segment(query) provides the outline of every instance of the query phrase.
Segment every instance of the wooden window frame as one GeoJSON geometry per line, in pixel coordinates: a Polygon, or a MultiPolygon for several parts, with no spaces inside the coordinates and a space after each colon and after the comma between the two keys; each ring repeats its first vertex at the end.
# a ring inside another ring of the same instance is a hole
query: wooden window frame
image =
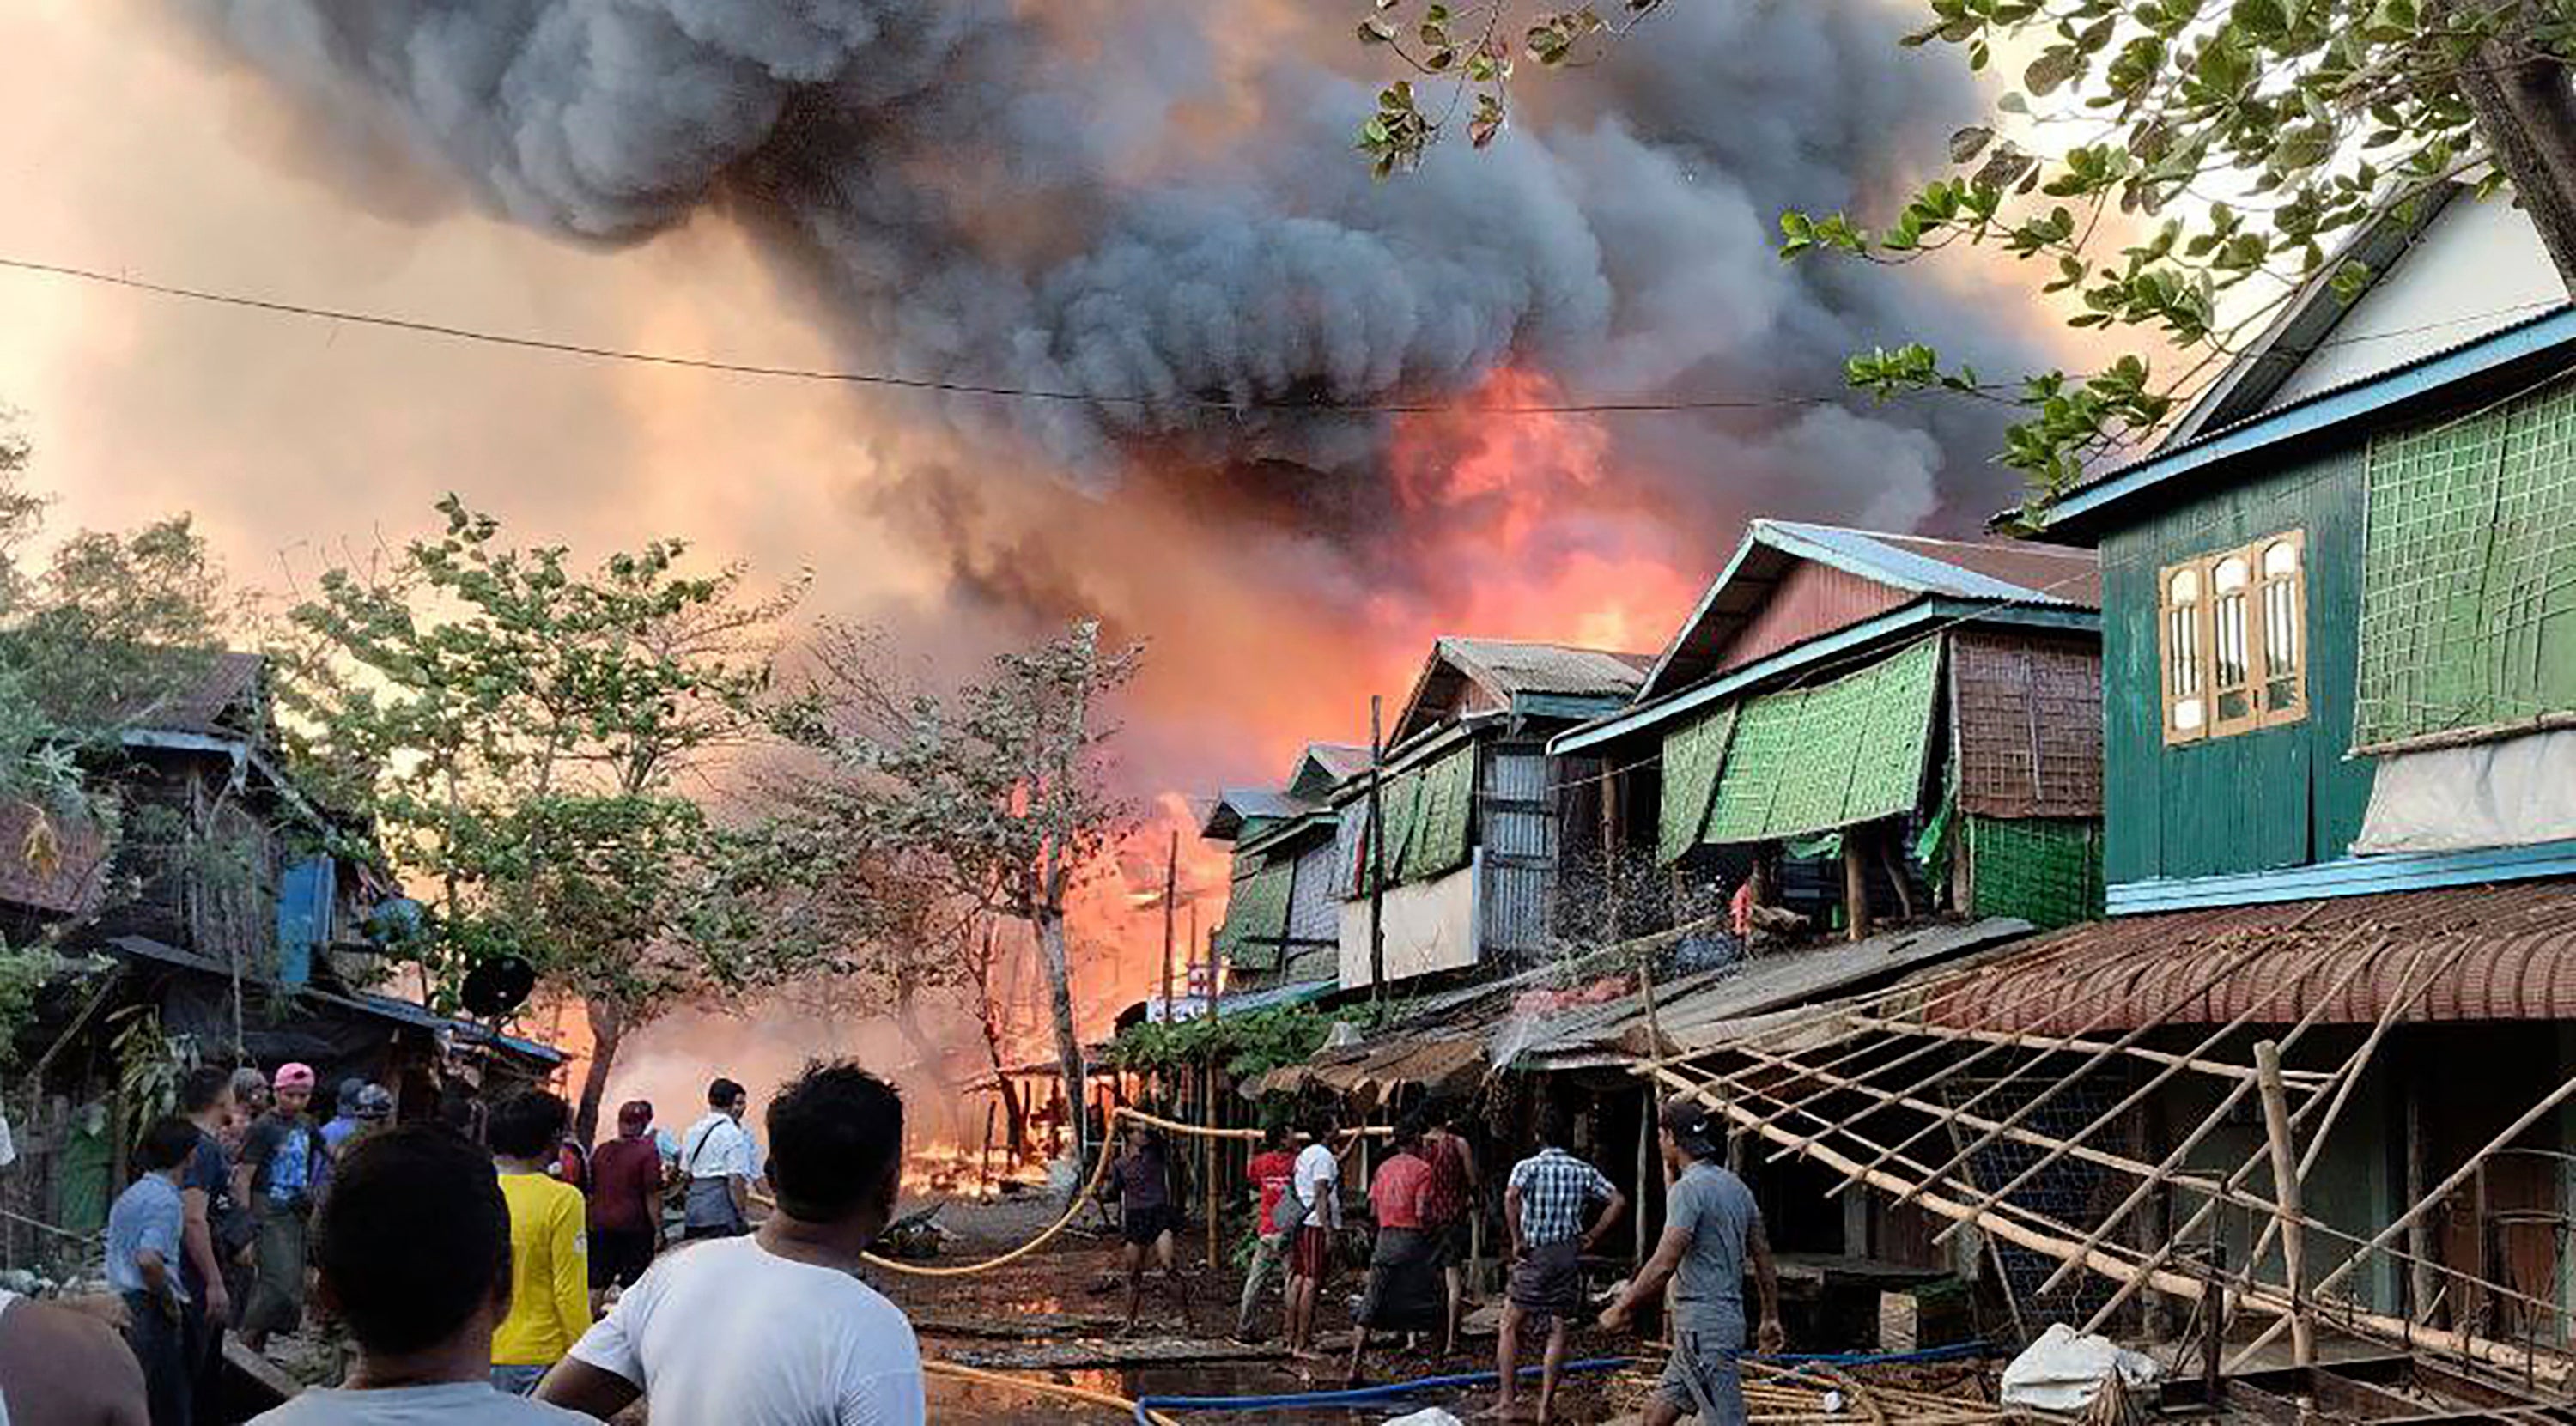
{"type": "Polygon", "coordinates": [[[2306,623],[2308,558],[2303,531],[2294,528],[2158,569],[2156,611],[2162,734],[2167,745],[2204,741],[2301,721],[2307,715],[2306,668],[2311,640],[2306,623]],[[2276,667],[2270,630],[2275,602],[2286,605],[2292,657],[2276,667]],[[2266,574],[2263,555],[2286,543],[2295,553],[2294,567],[2285,574],[2266,574]],[[2216,575],[2231,560],[2244,562],[2245,582],[2222,595],[2216,575]],[[2176,576],[2188,573],[2195,579],[2196,599],[2178,604],[2172,595],[2176,576]],[[2176,718],[2182,703],[2198,698],[2201,712],[2196,726],[2184,727],[2176,718]],[[2224,664],[2238,673],[2236,681],[2222,683],[2222,643],[2232,657],[2224,664]],[[2222,715],[2221,699],[2241,695],[2243,710],[2222,715]],[[2231,601],[2240,627],[2222,624],[2221,605],[2231,601]],[[2187,629],[2192,647],[2177,650],[2176,634],[2187,629]]]}

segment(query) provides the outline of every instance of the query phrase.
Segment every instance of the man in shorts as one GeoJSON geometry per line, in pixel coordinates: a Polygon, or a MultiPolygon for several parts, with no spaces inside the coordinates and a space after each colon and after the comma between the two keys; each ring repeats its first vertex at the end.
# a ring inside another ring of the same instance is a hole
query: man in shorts
{"type": "Polygon", "coordinates": [[[1333,1115],[1328,1111],[1318,1114],[1309,1125],[1310,1142],[1299,1154],[1293,1172],[1293,1192],[1299,1202],[1308,1205],[1290,1249],[1288,1318],[1289,1347],[1292,1358],[1312,1361],[1315,1317],[1323,1283],[1329,1274],[1334,1238],[1342,1223],[1339,1196],[1340,1164],[1331,1144],[1338,1128],[1333,1115]]]}
{"type": "Polygon", "coordinates": [[[1498,1336],[1497,1367],[1500,1378],[1495,1414],[1508,1417],[1515,1408],[1520,1330],[1524,1322],[1544,1322],[1548,1328],[1536,1420],[1549,1422],[1563,1362],[1569,1319],[1581,1302],[1581,1260],[1624,1215],[1628,1200],[1597,1168],[1571,1154],[1572,1118],[1561,1109],[1551,1109],[1541,1121],[1541,1152],[1516,1164],[1509,1177],[1505,1199],[1505,1218],[1514,1260],[1498,1336]],[[1607,1205],[1587,1227],[1584,1214],[1595,1203],[1607,1205]]]}
{"type": "Polygon", "coordinates": [[[1684,1416],[1695,1416],[1702,1426],[1734,1426],[1747,1420],[1738,1364],[1746,1338],[1741,1280],[1749,1257],[1762,1308],[1755,1340],[1761,1353],[1777,1353],[1783,1345],[1776,1274],[1758,1208],[1742,1180],[1718,1162],[1720,1152],[1707,1106],[1685,1096],[1667,1100],[1662,1112],[1661,1144],[1665,1162],[1676,1174],[1668,1194],[1667,1221],[1654,1254],[1600,1321],[1604,1329],[1624,1330],[1639,1307],[1656,1301],[1668,1280],[1679,1274],[1672,1327],[1674,1347],[1656,1392],[1643,1413],[1644,1426],[1670,1426],[1684,1416]]]}
{"type": "Polygon", "coordinates": [[[1282,1270],[1296,1224],[1277,1221],[1279,1205],[1294,1176],[1297,1155],[1289,1149],[1289,1133],[1286,1124],[1274,1122],[1265,1126],[1261,1151],[1247,1165],[1246,1176],[1253,1193],[1258,1223],[1253,1261],[1247,1270],[1233,1340],[1248,1343],[1254,1341],[1252,1318],[1262,1292],[1273,1273],[1282,1270]]]}
{"type": "Polygon", "coordinates": [[[1171,1162],[1160,1132],[1149,1127],[1131,1124],[1125,1131],[1127,1152],[1113,1163],[1103,1194],[1120,1200],[1124,1266],[1128,1283],[1128,1308],[1122,1334],[1132,1334],[1137,1326],[1147,1256],[1150,1252],[1179,1298],[1185,1324],[1195,1333],[1195,1322],[1188,1286],[1175,1258],[1175,1237],[1181,1221],[1171,1184],[1171,1162]]]}
{"type": "Polygon", "coordinates": [[[1446,1291],[1443,1357],[1455,1356],[1464,1307],[1464,1271],[1472,1252],[1476,1189],[1480,1181],[1473,1149],[1458,1131],[1455,1110],[1441,1107],[1430,1112],[1423,1138],[1423,1155],[1433,1171],[1423,1207],[1426,1231],[1432,1236],[1446,1291]]]}

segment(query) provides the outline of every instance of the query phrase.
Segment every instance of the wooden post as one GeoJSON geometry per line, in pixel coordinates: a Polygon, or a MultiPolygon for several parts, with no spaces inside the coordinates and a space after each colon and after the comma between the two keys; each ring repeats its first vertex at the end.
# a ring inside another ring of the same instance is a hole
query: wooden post
{"type": "MultiPolygon", "coordinates": [[[[2427,1164],[2423,1096],[2419,1076],[2412,1072],[2403,1075],[2405,1196],[2408,1202],[2420,1202],[2424,1196],[2427,1164]]],[[[2432,1326],[2432,1309],[2437,1292],[2431,1261],[2432,1249],[2431,1226],[2420,1217],[2408,1225],[2407,1250],[2410,1256],[2409,1281],[2410,1292],[2409,1317],[2413,1321],[2432,1326]]]]}
{"type": "Polygon", "coordinates": [[[2209,1272],[2203,1289],[2202,1316],[2204,1331],[2202,1358],[2203,1406],[2213,1408],[2219,1404],[2225,1389],[2222,1368],[2225,1318],[2224,1314],[2225,1244],[2213,1234],[2207,1251],[2209,1272]]]}
{"type": "Polygon", "coordinates": [[[1385,881],[1385,866],[1381,792],[1384,747],[1381,727],[1382,697],[1371,695],[1371,715],[1370,770],[1366,804],[1364,853],[1368,857],[1369,901],[1369,955],[1372,1003],[1383,1004],[1385,978],[1383,928],[1383,901],[1385,881]]]}
{"type": "Polygon", "coordinates": [[[1166,880],[1163,895],[1163,936],[1161,970],[1162,1019],[1168,1024],[1174,1020],[1173,982],[1173,963],[1175,943],[1177,856],[1178,833],[1175,828],[1170,834],[1166,880]]]}
{"type": "Polygon", "coordinates": [[[1870,915],[1868,891],[1866,883],[1867,869],[1862,843],[1865,833],[1863,828],[1851,827],[1842,831],[1842,855],[1845,911],[1849,940],[1856,943],[1870,936],[1870,915]]]}
{"type": "Polygon", "coordinates": [[[1641,1117],[1638,1136],[1636,1186],[1630,1213],[1633,1226],[1632,1271],[1641,1269],[1649,1254],[1650,1246],[1647,1222],[1647,1187],[1653,1167],[1656,1142],[1657,1118],[1654,1086],[1650,1083],[1641,1088],[1641,1117]]]}
{"type": "MultiPolygon", "coordinates": [[[[1220,1194],[1218,1180],[1226,1168],[1226,1140],[1211,1132],[1205,1139],[1203,1194],[1206,1218],[1207,1264],[1212,1272],[1220,1267],[1221,1232],[1219,1220],[1220,1194]]],[[[1204,1069],[1205,1097],[1205,1125],[1212,1130],[1220,1127],[1218,1110],[1219,1074],[1215,1059],[1215,1050],[1211,1047],[1209,1059],[1204,1069]]],[[[1213,994],[1210,1011],[1213,1016],[1213,994]]]]}
{"type": "Polygon", "coordinates": [[[986,1185],[993,1181],[994,1175],[991,1162],[998,1104],[988,1103],[982,1149],[979,1158],[979,1176],[986,1185]]]}
{"type": "Polygon", "coordinates": [[[2255,1045],[2255,1056],[2274,1177],[2274,1197],[2280,1226],[2286,1285],[2292,1305],[2293,1364],[2304,1368],[2314,1364],[2314,1340],[2304,1276],[2304,1232],[2300,1188],[2301,1175],[2292,1142],[2286,1088],[2282,1080],[2279,1047],[2274,1041],[2264,1040],[2255,1045]]]}

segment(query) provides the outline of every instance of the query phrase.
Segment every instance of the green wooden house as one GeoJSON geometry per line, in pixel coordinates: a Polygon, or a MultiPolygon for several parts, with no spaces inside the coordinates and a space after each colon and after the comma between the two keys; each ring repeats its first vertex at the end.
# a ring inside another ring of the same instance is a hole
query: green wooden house
{"type": "Polygon", "coordinates": [[[1338,969],[1337,820],[1329,804],[1335,790],[1367,769],[1367,748],[1317,742],[1304,748],[1288,780],[1278,788],[1229,788],[1217,795],[1200,824],[1203,839],[1231,845],[1230,877],[1224,916],[1212,939],[1213,954],[1227,967],[1226,983],[1230,990],[1250,991],[1296,985],[1333,985],[1338,969]]]}
{"type": "Polygon", "coordinates": [[[1908,921],[1943,911],[2059,926],[2099,914],[2101,869],[2097,572],[2090,553],[1997,541],[1959,541],[1758,518],[1655,663],[1632,706],[1556,737],[1553,754],[1602,757],[1607,767],[1603,838],[1614,862],[1633,869],[1615,883],[1630,905],[1617,930],[1628,937],[1705,920],[1760,864],[1775,901],[1818,927],[1908,921]]]}
{"type": "MultiPolygon", "coordinates": [[[[2383,1019],[2398,1028],[2367,1062],[2342,1125],[2318,1151],[2305,1206],[2343,1232],[2363,1235],[2397,1218],[2576,1066],[2576,314],[2515,210],[2462,192],[2366,231],[2351,254],[2378,274],[2357,302],[2317,286],[2300,297],[2149,454],[2091,477],[2047,512],[2041,539],[2099,550],[2102,578],[2106,922],[2072,931],[2004,966],[1946,1016],[1963,1029],[2191,1038],[2242,1019],[2252,1035],[2310,1019],[2291,1065],[2332,1070],[2383,1019]]],[[[2476,1182],[2412,1227],[2405,1244],[2419,1259],[2508,1278],[2542,1298],[2570,1302],[2576,1123],[2557,1113],[2476,1164],[2476,1182]]],[[[2565,1316],[2449,1291],[2426,1271],[2379,1260],[2341,1285],[2368,1308],[2556,1343],[2570,1340],[2565,1316]]],[[[2195,1149],[2190,1166],[2218,1172],[2262,1151],[2262,1118],[2241,1113],[2195,1149]]],[[[2205,1084],[2161,1097],[2147,1113],[2175,1133],[2201,1121],[2219,1092],[2205,1084]]]]}

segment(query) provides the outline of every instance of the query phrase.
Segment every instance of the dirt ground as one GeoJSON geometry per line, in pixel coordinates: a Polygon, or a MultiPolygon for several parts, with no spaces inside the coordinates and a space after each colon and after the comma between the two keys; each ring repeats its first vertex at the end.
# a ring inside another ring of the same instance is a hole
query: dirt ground
{"type": "MultiPolygon", "coordinates": [[[[926,1357],[1103,1337],[1110,1322],[1079,1320],[1124,1318],[1125,1286],[1116,1238],[1090,1213],[1041,1251],[992,1272],[954,1279],[875,1273],[875,1283],[914,1317],[926,1357]]],[[[1342,1386],[1353,1297],[1361,1286],[1358,1273],[1345,1271],[1327,1286],[1317,1336],[1331,1358],[1326,1362],[1232,1361],[1027,1373],[1132,1398],[1141,1394],[1258,1395],[1334,1389],[1342,1386]]],[[[1233,1268],[1207,1268],[1203,1230],[1197,1230],[1182,1251],[1197,1332],[1184,1331],[1180,1305],[1160,1278],[1150,1280],[1139,1321],[1153,1338],[1191,1337],[1227,1348],[1242,1278],[1233,1268]]],[[[967,1263],[1018,1246],[1043,1229],[1061,1208],[1034,1198],[989,1204],[953,1202],[938,1217],[942,1226],[963,1236],[936,1262],[967,1263]]],[[[1089,1412],[1073,1403],[933,1380],[930,1388],[933,1420],[990,1423],[1033,1423],[1116,1418],[1106,1407],[1089,1412]]],[[[1441,1360],[1434,1341],[1422,1353],[1399,1358],[1393,1344],[1372,1346],[1362,1380],[1372,1383],[1493,1370],[1493,1338],[1462,1338],[1459,1356],[1441,1360]]],[[[1365,1409],[1265,1411],[1253,1419],[1268,1423],[1380,1422],[1435,1404],[1466,1420],[1491,1404],[1492,1390],[1429,1392],[1365,1409]]],[[[1635,1399],[1612,1400],[1605,1381],[1577,1377],[1560,1398],[1559,1419],[1577,1423],[1610,1421],[1635,1409],[1635,1399]]],[[[1580,1329],[1569,1344],[1569,1359],[1637,1352],[1637,1342],[1580,1329]]],[[[1274,1338],[1281,1332],[1283,1309],[1275,1286],[1254,1316],[1255,1332],[1274,1338]]],[[[1536,1363],[1536,1343],[1525,1346],[1526,1361],[1536,1363]]]]}

